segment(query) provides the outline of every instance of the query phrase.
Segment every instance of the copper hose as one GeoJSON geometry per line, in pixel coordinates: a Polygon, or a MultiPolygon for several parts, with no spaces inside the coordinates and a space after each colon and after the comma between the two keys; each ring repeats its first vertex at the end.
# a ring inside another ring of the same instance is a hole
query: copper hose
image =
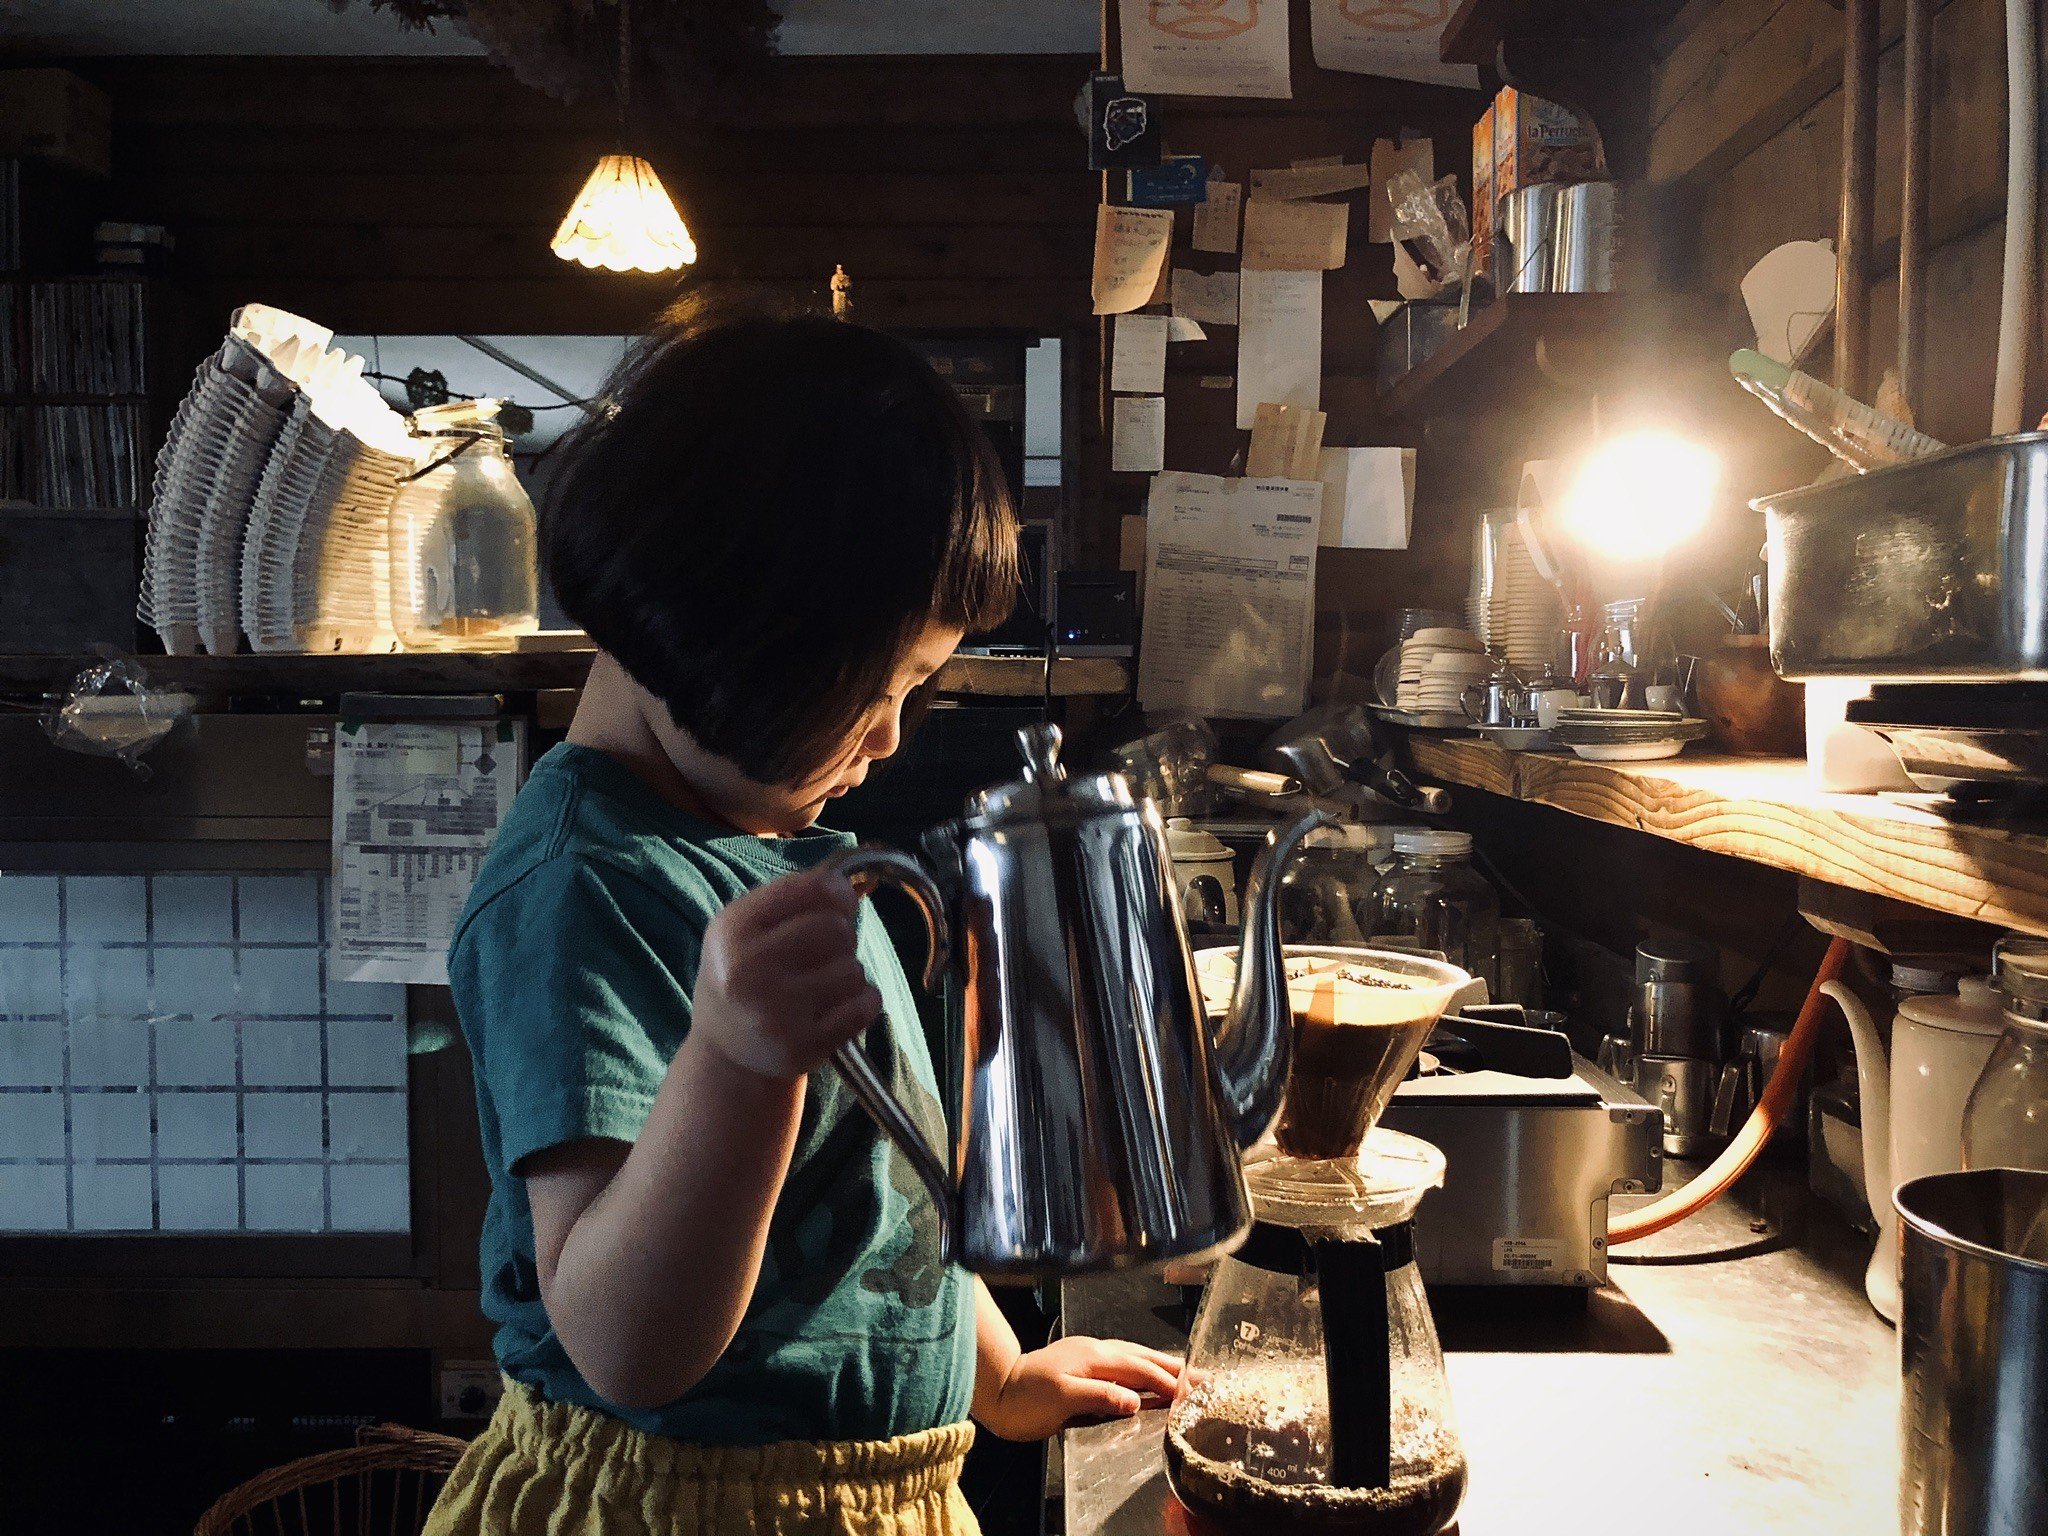
{"type": "Polygon", "coordinates": [[[1713,1162],[1682,1187],[1659,1200],[1609,1221],[1608,1240],[1610,1246],[1647,1237],[1691,1216],[1716,1200],[1748,1170],[1796,1102],[1797,1093],[1830,1001],[1819,990],[1839,977],[1848,959],[1850,942],[1838,937],[1831,940],[1793,1028],[1780,1051],[1776,1065],[1755,1109],[1729,1144],[1713,1162]]]}

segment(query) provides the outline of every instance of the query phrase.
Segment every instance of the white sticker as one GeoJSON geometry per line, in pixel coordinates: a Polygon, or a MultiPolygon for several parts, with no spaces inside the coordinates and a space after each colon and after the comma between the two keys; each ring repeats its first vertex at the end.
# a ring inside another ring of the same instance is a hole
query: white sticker
{"type": "Polygon", "coordinates": [[[1521,1238],[1497,1238],[1492,1245],[1492,1266],[1495,1271],[1511,1273],[1549,1273],[1562,1269],[1565,1243],[1559,1239],[1521,1238]]]}

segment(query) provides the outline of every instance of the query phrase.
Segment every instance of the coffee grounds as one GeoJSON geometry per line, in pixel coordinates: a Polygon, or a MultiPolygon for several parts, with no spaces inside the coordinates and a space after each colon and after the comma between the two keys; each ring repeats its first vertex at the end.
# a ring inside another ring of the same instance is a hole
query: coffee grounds
{"type": "Polygon", "coordinates": [[[1283,1363],[1212,1377],[1182,1395],[1170,1415],[1165,1447],[1166,1471],[1175,1495],[1198,1515],[1225,1530],[1300,1536],[1358,1533],[1362,1536],[1433,1536],[1452,1522],[1464,1491],[1467,1465],[1455,1434],[1443,1417],[1397,1396],[1391,1423],[1393,1449],[1391,1486],[1381,1489],[1330,1487],[1329,1421],[1311,1376],[1322,1373],[1321,1360],[1283,1363]]]}

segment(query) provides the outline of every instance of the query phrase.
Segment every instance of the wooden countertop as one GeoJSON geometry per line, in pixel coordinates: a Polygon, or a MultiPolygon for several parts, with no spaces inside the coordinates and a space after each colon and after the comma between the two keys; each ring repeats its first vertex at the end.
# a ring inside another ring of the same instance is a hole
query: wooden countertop
{"type": "Polygon", "coordinates": [[[1512,753],[1476,739],[1412,735],[1412,762],[1421,776],[1556,809],[1962,917],[2048,934],[2048,835],[1962,822],[1926,809],[1929,797],[1834,794],[1813,788],[1803,760],[1685,754],[1657,762],[1600,764],[1552,753],[1512,753]]]}

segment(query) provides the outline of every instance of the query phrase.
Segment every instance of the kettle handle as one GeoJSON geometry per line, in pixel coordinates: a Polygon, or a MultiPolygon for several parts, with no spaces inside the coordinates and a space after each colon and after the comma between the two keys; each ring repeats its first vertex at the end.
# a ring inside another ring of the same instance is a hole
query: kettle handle
{"type": "MultiPolygon", "coordinates": [[[[957,1261],[956,1189],[941,1159],[879,1075],[855,1039],[838,1046],[831,1057],[834,1068],[866,1112],[909,1161],[932,1198],[937,1213],[943,1250],[948,1263],[957,1261]]],[[[821,865],[842,873],[862,896],[883,883],[897,885],[917,904],[926,925],[929,948],[922,983],[927,992],[936,990],[944,975],[950,949],[943,897],[929,874],[912,857],[892,849],[864,845],[831,856],[821,865]]]]}

